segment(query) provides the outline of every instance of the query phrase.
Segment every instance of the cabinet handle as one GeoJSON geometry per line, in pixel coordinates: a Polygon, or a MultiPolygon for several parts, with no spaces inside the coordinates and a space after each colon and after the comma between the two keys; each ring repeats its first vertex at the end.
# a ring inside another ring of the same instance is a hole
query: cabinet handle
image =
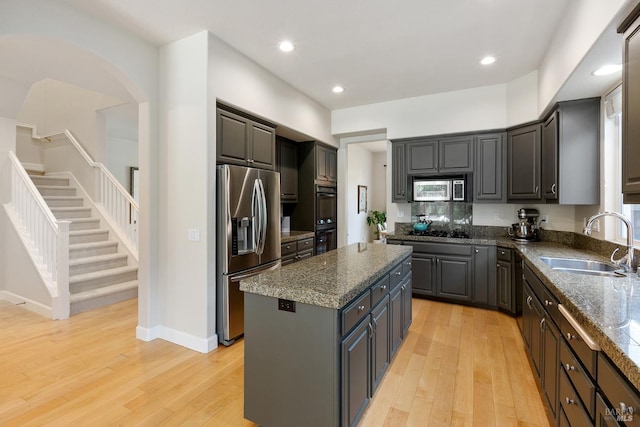
{"type": "Polygon", "coordinates": [[[395,273],[397,275],[395,276],[400,276],[401,274],[401,272],[399,271],[395,273]]]}
{"type": "Polygon", "coordinates": [[[547,318],[542,318],[539,325],[541,330],[544,331],[544,326],[546,319],[547,318]]]}
{"type": "Polygon", "coordinates": [[[537,195],[539,192],[539,186],[536,186],[535,189],[534,193],[537,195]]]}
{"type": "Polygon", "coordinates": [[[552,306],[554,304],[553,301],[550,301],[545,299],[545,306],[552,306]]]}
{"type": "Polygon", "coordinates": [[[369,338],[372,338],[373,336],[373,327],[371,323],[368,324],[369,338]]]}
{"type": "Polygon", "coordinates": [[[555,196],[556,192],[556,185],[555,183],[551,186],[551,190],[552,194],[554,194],[555,196]]]}
{"type": "Polygon", "coordinates": [[[567,332],[566,337],[567,335],[567,340],[576,339],[576,336],[571,334],[570,332],[567,332]]]}
{"type": "Polygon", "coordinates": [[[575,405],[575,401],[574,400],[569,398],[570,397],[565,397],[565,401],[566,403],[571,405],[575,405]]]}
{"type": "Polygon", "coordinates": [[[387,287],[386,285],[382,285],[380,289],[382,290],[380,291],[384,291],[388,288],[387,287]]]}
{"type": "Polygon", "coordinates": [[[501,251],[501,255],[505,255],[505,251],[501,251]]]}
{"type": "Polygon", "coordinates": [[[479,250],[477,249],[475,249],[475,253],[479,253],[479,250]]]}
{"type": "Polygon", "coordinates": [[[575,366],[571,365],[567,363],[566,365],[565,363],[565,367],[566,371],[575,371],[575,366]]]}
{"type": "Polygon", "coordinates": [[[363,312],[365,308],[364,305],[359,305],[358,308],[358,313],[362,313],[363,312]]]}
{"type": "Polygon", "coordinates": [[[533,308],[531,304],[532,300],[532,297],[530,296],[528,296],[526,302],[528,307],[531,309],[533,308]]]}
{"type": "Polygon", "coordinates": [[[406,262],[406,265],[410,267],[411,266],[411,262],[409,261],[410,262],[406,262]]]}

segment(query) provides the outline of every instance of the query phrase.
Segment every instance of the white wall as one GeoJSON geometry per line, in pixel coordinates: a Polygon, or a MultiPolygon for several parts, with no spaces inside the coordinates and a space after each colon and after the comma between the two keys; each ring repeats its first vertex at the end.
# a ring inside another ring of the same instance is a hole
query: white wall
{"type": "Polygon", "coordinates": [[[373,209],[370,205],[371,201],[371,195],[376,191],[373,185],[372,172],[372,153],[356,144],[347,144],[347,180],[346,191],[342,198],[346,200],[347,218],[347,245],[354,243],[371,241],[371,232],[366,220],[369,211],[373,209]],[[367,207],[366,212],[358,212],[358,204],[357,193],[359,184],[367,187],[367,207]]]}
{"type": "Polygon", "coordinates": [[[581,0],[568,2],[569,3],[550,46],[539,68],[539,79],[538,114],[542,113],[554,100],[554,98],[581,61],[616,15],[627,4],[632,2],[628,0],[581,0]]]}
{"type": "Polygon", "coordinates": [[[107,168],[126,190],[130,191],[130,167],[138,167],[138,145],[137,140],[132,140],[115,137],[107,135],[106,140],[106,160],[105,164],[107,168]]]}
{"type": "Polygon", "coordinates": [[[372,167],[371,188],[373,189],[370,194],[370,205],[369,210],[386,211],[386,195],[387,191],[386,182],[386,175],[389,168],[387,165],[386,152],[376,152],[372,154],[371,163],[372,167]]]}
{"type": "Polygon", "coordinates": [[[208,137],[209,116],[215,117],[215,109],[210,109],[208,101],[208,32],[201,32],[160,48],[161,87],[160,110],[160,155],[159,160],[161,172],[159,185],[163,190],[160,196],[160,275],[160,325],[158,336],[205,353],[218,345],[215,333],[215,311],[210,309],[209,301],[215,293],[215,279],[208,276],[208,254],[209,236],[215,233],[208,227],[209,201],[214,195],[210,190],[215,172],[210,153],[214,146],[208,137]],[[199,229],[200,241],[187,241],[187,232],[189,228],[199,229]]]}
{"type": "Polygon", "coordinates": [[[210,34],[210,76],[211,94],[214,98],[262,117],[276,124],[280,124],[309,136],[309,137],[337,147],[331,131],[331,114],[327,109],[260,66],[216,37],[210,34]]]}
{"type": "Polygon", "coordinates": [[[18,121],[36,126],[39,135],[51,135],[68,129],[93,159],[94,161],[105,162],[100,154],[104,152],[101,142],[104,137],[104,129],[97,119],[97,111],[102,109],[120,104],[124,101],[106,95],[65,83],[50,79],[45,79],[33,84],[18,116],[18,121]]]}

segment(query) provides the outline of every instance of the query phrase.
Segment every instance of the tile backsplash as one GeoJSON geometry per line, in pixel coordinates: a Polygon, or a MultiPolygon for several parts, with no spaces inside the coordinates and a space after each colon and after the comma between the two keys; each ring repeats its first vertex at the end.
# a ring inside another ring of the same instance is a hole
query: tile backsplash
{"type": "Polygon", "coordinates": [[[467,228],[471,226],[473,222],[473,204],[464,202],[452,202],[415,202],[411,204],[411,222],[416,223],[421,215],[426,215],[426,219],[433,221],[433,227],[445,229],[454,229],[467,228]]]}

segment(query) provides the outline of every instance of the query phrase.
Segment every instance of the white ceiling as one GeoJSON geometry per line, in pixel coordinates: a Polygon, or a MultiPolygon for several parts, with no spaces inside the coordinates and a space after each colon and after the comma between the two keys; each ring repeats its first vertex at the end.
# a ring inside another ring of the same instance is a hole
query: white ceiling
{"type": "Polygon", "coordinates": [[[383,0],[326,0],[313,2],[301,0],[240,1],[216,0],[54,0],[61,1],[136,34],[159,46],[163,45],[206,29],[301,91],[331,110],[391,100],[508,82],[538,68],[565,9],[570,0],[406,0],[402,2],[383,0]],[[289,55],[278,52],[277,43],[285,38],[293,41],[297,49],[289,55]],[[497,56],[497,63],[484,68],[477,62],[486,55],[497,56]],[[347,89],[340,95],[333,94],[330,89],[338,83],[347,89]]]}

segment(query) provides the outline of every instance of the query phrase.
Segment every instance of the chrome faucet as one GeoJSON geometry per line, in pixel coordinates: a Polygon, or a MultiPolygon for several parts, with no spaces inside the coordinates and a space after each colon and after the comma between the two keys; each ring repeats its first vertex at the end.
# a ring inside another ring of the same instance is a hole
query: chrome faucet
{"type": "Polygon", "coordinates": [[[627,232],[627,253],[622,257],[616,260],[614,256],[619,249],[620,248],[616,248],[611,255],[610,261],[618,266],[622,267],[626,271],[637,272],[637,264],[634,251],[634,244],[633,246],[634,237],[633,224],[624,216],[615,212],[602,212],[594,215],[590,217],[585,226],[583,231],[585,235],[591,235],[591,229],[593,222],[599,218],[606,216],[613,216],[618,218],[626,224],[627,232]]]}

